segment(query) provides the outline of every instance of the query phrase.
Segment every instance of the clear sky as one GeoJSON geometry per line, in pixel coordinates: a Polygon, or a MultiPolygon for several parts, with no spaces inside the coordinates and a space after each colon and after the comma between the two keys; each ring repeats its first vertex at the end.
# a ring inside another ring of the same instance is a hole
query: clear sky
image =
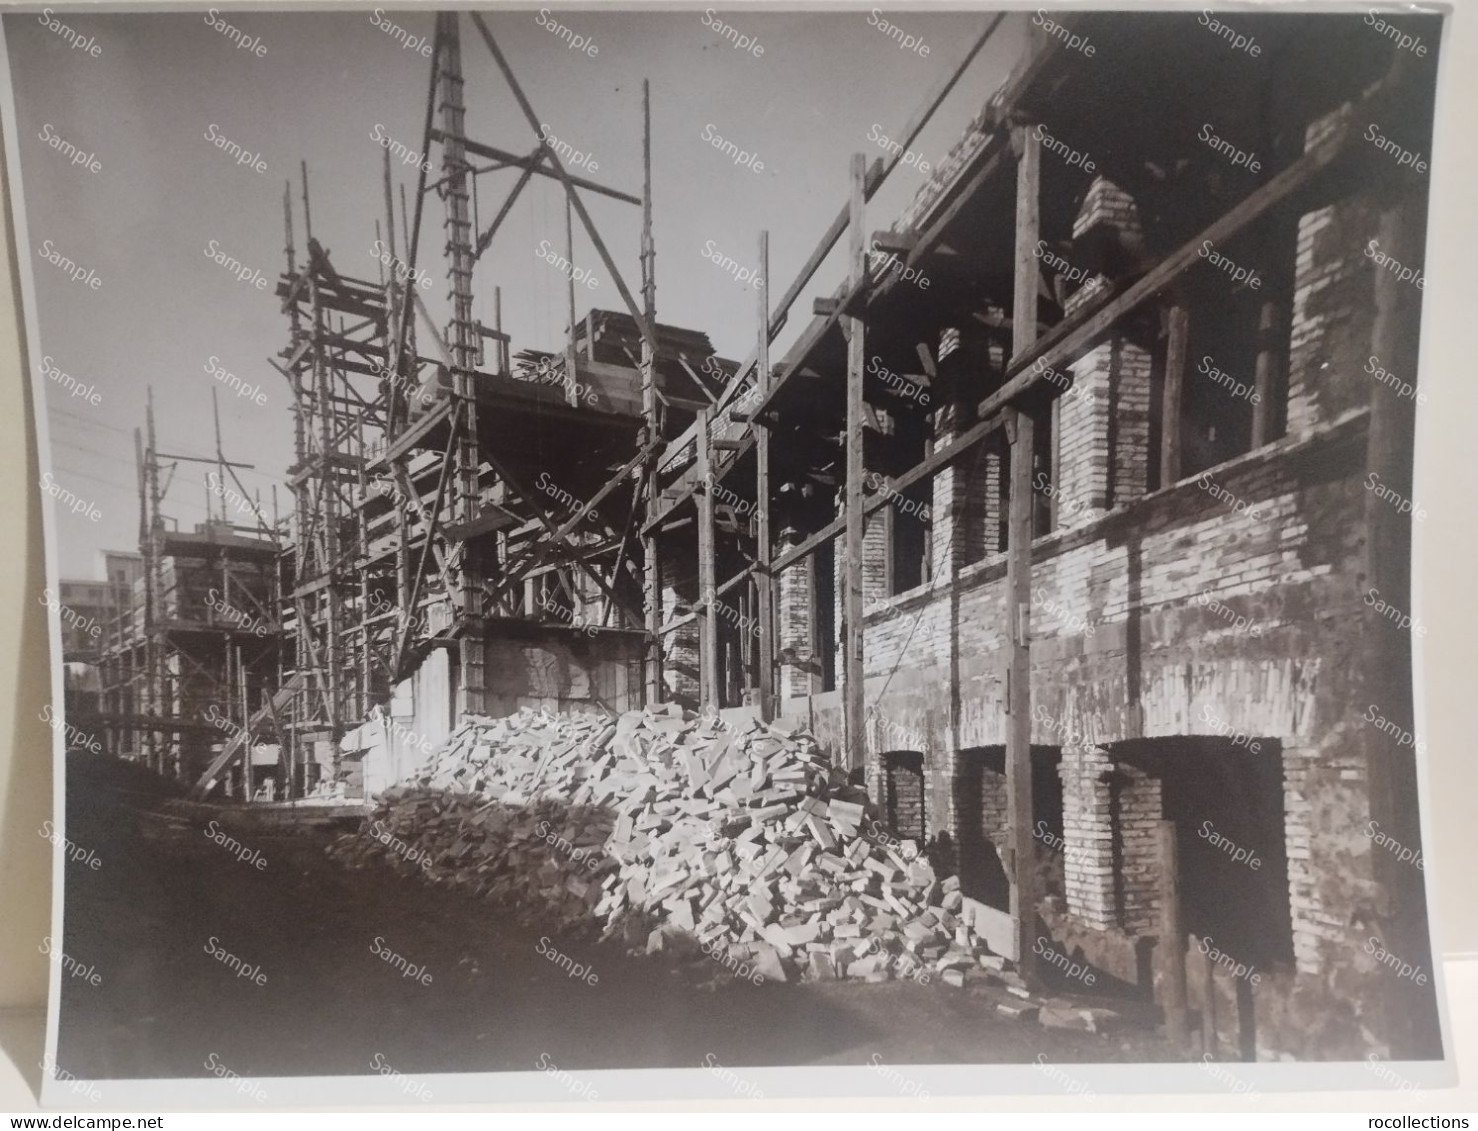
{"type": "MultiPolygon", "coordinates": [[[[224,11],[219,17],[262,44],[265,55],[241,49],[203,13],[58,16],[100,48],[94,55],[28,14],[3,17],[15,90],[23,188],[42,339],[30,349],[99,395],[74,397],[58,378],[47,384],[53,480],[95,506],[100,518],[57,512],[62,575],[92,577],[99,548],[136,549],[138,524],[133,429],[142,424],[146,387],[153,386],[160,449],[199,456],[212,453],[211,388],[218,390],[226,456],[257,465],[243,479],[269,506],[274,482],[284,514],[291,499],[280,482],[293,450],[287,383],[265,362],[286,344],[288,327],[271,292],[283,263],[283,188],[292,178],[298,253],[304,248],[298,167],[308,161],[314,233],[344,272],[375,279],[374,222],[383,217],[381,136],[419,149],[430,61],[399,43],[368,10],[314,14],[224,11]],[[270,280],[264,291],[238,281],[205,253],[209,242],[270,280]],[[263,392],[264,406],[212,378],[209,358],[263,392]],[[102,279],[95,290],[42,257],[43,243],[102,279]],[[240,166],[214,139],[221,136],[261,158],[240,166]],[[63,141],[97,159],[77,164],[63,141]]],[[[533,9],[488,13],[488,23],[548,131],[599,165],[571,171],[640,195],[640,80],[652,81],[654,199],[659,319],[708,332],[719,352],[740,359],[751,351],[757,319],[754,297],[703,254],[706,243],[748,265],[762,229],[770,230],[772,294],[778,298],[847,197],[850,154],[882,155],[874,135],[896,136],[938,78],[960,58],[988,15],[894,11],[884,17],[928,46],[928,56],[899,46],[868,12],[777,14],[728,9],[717,16],[764,47],[762,56],[733,47],[699,10],[659,13],[533,9]],[[705,130],[754,154],[764,171],[737,165],[705,138],[705,130]],[[595,56],[575,50],[547,22],[551,17],[596,45],[595,56]]],[[[493,285],[503,287],[504,324],[517,349],[558,347],[566,320],[565,279],[536,254],[541,239],[562,250],[565,217],[559,185],[537,178],[518,203],[474,276],[478,316],[490,324],[493,285]]],[[[537,142],[469,18],[461,18],[468,137],[524,154],[537,142]]],[[[914,147],[930,163],[939,160],[1007,74],[1024,43],[1027,15],[1010,15],[914,147]]],[[[638,289],[639,207],[583,195],[630,288],[638,289]]],[[[205,466],[182,463],[167,492],[166,512],[185,530],[206,518],[205,466]]],[[[440,323],[446,315],[441,201],[428,196],[420,262],[434,276],[426,301],[440,323]]],[[[599,278],[598,288],[577,293],[577,311],[623,304],[577,220],[574,261],[599,278]]],[[[886,227],[926,177],[902,165],[870,208],[869,229],[886,227]]],[[[516,177],[507,170],[478,177],[478,211],[485,227],[516,177]]],[[[845,267],[835,254],[780,338],[782,350],[809,318],[810,294],[832,289],[845,267]]],[[[383,16],[430,43],[434,17],[426,9],[383,16]]],[[[395,181],[414,193],[416,166],[397,163],[395,181]]]]}

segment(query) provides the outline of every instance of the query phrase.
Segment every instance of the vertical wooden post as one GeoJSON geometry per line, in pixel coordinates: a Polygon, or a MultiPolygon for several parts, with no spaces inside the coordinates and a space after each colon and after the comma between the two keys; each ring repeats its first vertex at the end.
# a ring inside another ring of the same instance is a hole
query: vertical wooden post
{"type": "MultiPolygon", "coordinates": [[[[1010,850],[1010,912],[1014,924],[1018,974],[1030,984],[1035,982],[1034,936],[1036,927],[1031,762],[1030,623],[1031,549],[1033,530],[1032,464],[1035,447],[1035,420],[1030,413],[1011,406],[1006,411],[1007,436],[1010,444],[1006,605],[1008,628],[1006,719],[1006,764],[1010,850]]],[[[1038,266],[1034,254],[1039,230],[1040,142],[1031,129],[1017,126],[1013,139],[1018,158],[1013,315],[1013,356],[1019,356],[1033,345],[1037,335],[1038,266]]]]}
{"type": "Polygon", "coordinates": [[[1272,301],[1264,301],[1260,310],[1258,337],[1259,348],[1255,368],[1255,392],[1258,400],[1253,405],[1252,428],[1252,448],[1261,447],[1271,439],[1271,429],[1273,420],[1275,373],[1277,362],[1276,334],[1278,305],[1272,301]]]}
{"type": "MultiPolygon", "coordinates": [[[[644,533],[642,537],[644,606],[646,634],[645,700],[650,706],[661,699],[663,690],[661,642],[659,632],[661,624],[661,576],[656,533],[644,533]]],[[[643,305],[645,317],[654,334],[656,325],[651,160],[650,102],[648,80],[643,81],[643,134],[642,143],[643,179],[641,253],[643,305]]],[[[662,432],[656,390],[655,356],[650,339],[643,334],[641,348],[641,385],[644,428],[643,442],[654,447],[662,432]]],[[[645,514],[648,521],[654,516],[658,501],[658,473],[654,449],[642,468],[645,514]]]]}
{"type": "Polygon", "coordinates": [[[1030,128],[1018,127],[1014,130],[1013,143],[1018,159],[1014,277],[1012,352],[1017,357],[1036,342],[1037,336],[1039,261],[1035,255],[1040,223],[1040,165],[1041,143],[1030,128]]]}
{"type": "Polygon", "coordinates": [[[1031,830],[1034,805],[1031,775],[1030,610],[1033,497],[1031,485],[1035,422],[1030,414],[1011,407],[1006,409],[1009,450],[1009,479],[1006,605],[1008,645],[1006,679],[1006,762],[1008,817],[1011,853],[1009,910],[1015,925],[1017,951],[1015,958],[1020,975],[1030,982],[1034,977],[1035,888],[1033,862],[1035,849],[1031,830]]]}
{"type": "MultiPolygon", "coordinates": [[[[472,223],[469,208],[469,169],[465,147],[465,113],[458,13],[438,14],[437,106],[441,116],[443,193],[446,203],[445,235],[451,285],[452,313],[450,344],[455,364],[452,388],[460,414],[447,448],[454,476],[447,486],[451,520],[468,524],[478,518],[481,489],[476,390],[474,371],[478,337],[473,311],[472,281],[474,266],[472,223]]],[[[467,628],[458,639],[459,682],[456,703],[457,715],[486,713],[486,655],[480,620],[483,565],[471,542],[461,545],[450,593],[455,612],[467,628]]],[[[344,703],[338,671],[338,590],[330,585],[326,633],[328,666],[329,711],[335,746],[335,774],[340,766],[338,744],[344,719],[344,703]]],[[[324,570],[333,570],[340,557],[336,547],[324,554],[324,570]]],[[[326,413],[324,451],[334,448],[326,413]]],[[[315,356],[315,369],[324,366],[321,349],[315,356]]],[[[321,402],[330,404],[326,377],[321,402]]],[[[337,518],[331,513],[323,520],[330,529],[337,518]]],[[[441,520],[440,504],[432,512],[433,522],[441,520]]],[[[421,574],[412,574],[413,588],[421,574]]]]}
{"type": "MultiPolygon", "coordinates": [[[[1061,485],[1061,422],[1062,396],[1055,396],[1051,401],[1048,446],[1050,463],[1049,478],[1054,485],[1061,485]]],[[[1048,531],[1054,531],[1058,529],[1060,517],[1059,510],[1060,491],[1054,490],[1048,501],[1048,531]]]]}
{"type": "Polygon", "coordinates": [[[705,408],[699,413],[696,438],[697,460],[697,481],[695,497],[698,517],[699,638],[699,660],[700,706],[717,710],[721,705],[719,690],[719,663],[713,490],[711,466],[711,408],[705,408]]]}
{"type": "MultiPolygon", "coordinates": [[[[1412,449],[1418,402],[1381,381],[1371,381],[1365,469],[1409,499],[1415,497],[1412,449]]],[[[1362,728],[1371,817],[1407,845],[1421,844],[1422,835],[1415,805],[1408,803],[1417,782],[1419,756],[1362,728]]],[[[1424,292],[1388,271],[1377,271],[1374,286],[1375,309],[1369,346],[1378,363],[1418,388],[1419,334],[1424,292]]],[[[1414,718],[1412,655],[1414,633],[1398,631],[1367,602],[1359,667],[1363,685],[1389,718],[1414,718]]],[[[1409,606],[1413,598],[1410,548],[1415,521],[1377,493],[1365,491],[1365,585],[1388,601],[1409,606]]],[[[1431,969],[1432,949],[1423,914],[1422,884],[1389,853],[1379,853],[1374,860],[1374,879],[1383,898],[1383,913],[1370,931],[1381,935],[1387,948],[1431,969]]],[[[1380,998],[1362,1003],[1373,1019],[1378,1017],[1395,1057],[1428,1058],[1440,1055],[1440,1035],[1431,1019],[1429,990],[1421,990],[1413,979],[1385,979],[1380,998]]],[[[1407,263],[1422,262],[1427,224],[1425,194],[1410,185],[1381,215],[1376,232],[1381,249],[1407,263]]]]}
{"type": "MultiPolygon", "coordinates": [[[[819,573],[816,552],[805,556],[797,565],[804,568],[807,599],[807,614],[806,637],[808,648],[806,663],[806,692],[808,697],[819,694],[825,689],[825,658],[831,642],[822,640],[822,623],[818,592],[819,573]]],[[[814,717],[814,706],[809,711],[814,717]]]]}
{"type": "Polygon", "coordinates": [[[571,265],[567,288],[568,312],[568,336],[566,346],[566,374],[565,399],[569,405],[579,404],[576,342],[577,324],[575,295],[572,208],[570,196],[567,191],[565,202],[566,239],[565,244],[566,259],[571,265]]]}
{"type": "MultiPolygon", "coordinates": [[[[386,304],[385,357],[387,371],[394,376],[400,376],[400,358],[397,354],[397,344],[400,340],[399,321],[402,306],[400,290],[392,269],[386,284],[386,304]]],[[[398,262],[390,158],[388,149],[384,151],[383,172],[383,192],[386,211],[386,243],[392,262],[398,262]]],[[[386,433],[394,434],[397,412],[398,391],[393,381],[385,383],[386,433]]],[[[413,286],[415,280],[406,280],[413,286]]]]}
{"type": "Polygon", "coordinates": [[[1209,1055],[1214,1059],[1219,1058],[1220,1046],[1217,1029],[1216,984],[1215,973],[1216,967],[1207,954],[1201,954],[1198,949],[1199,965],[1203,997],[1202,1020],[1202,1052],[1209,1055]]]}
{"type": "MultiPolygon", "coordinates": [[[[143,522],[147,523],[148,535],[143,544],[145,548],[146,592],[145,619],[143,628],[145,673],[145,714],[167,715],[174,713],[172,707],[166,705],[165,680],[155,626],[163,617],[162,603],[164,599],[161,554],[164,529],[161,514],[162,494],[159,484],[159,465],[153,407],[152,386],[147,389],[146,413],[147,461],[144,466],[146,501],[143,522]]],[[[144,732],[144,740],[148,746],[148,764],[160,774],[165,774],[168,753],[174,740],[151,727],[144,732]]]]}
{"type": "MultiPolygon", "coordinates": [[[[775,636],[774,609],[774,580],[771,575],[772,543],[770,493],[770,429],[753,420],[750,426],[756,438],[756,596],[758,627],[758,689],[761,718],[767,722],[774,718],[775,636]]],[[[758,336],[756,350],[756,374],[757,402],[768,392],[770,380],[768,286],[769,280],[768,231],[761,231],[759,237],[758,336]]]]}
{"type": "Polygon", "coordinates": [[[1161,416],[1162,430],[1160,484],[1161,489],[1171,486],[1181,478],[1181,421],[1184,381],[1188,343],[1188,311],[1183,305],[1177,304],[1170,309],[1161,416]]]}
{"type": "Polygon", "coordinates": [[[252,745],[251,722],[251,713],[247,694],[246,675],[242,660],[242,650],[239,644],[235,646],[235,677],[239,684],[239,707],[242,713],[243,741],[244,791],[246,799],[249,803],[254,800],[255,780],[252,745]]]}
{"type": "MultiPolygon", "coordinates": [[[[496,342],[496,351],[498,360],[497,371],[500,375],[507,375],[509,371],[509,343],[500,337],[496,342]]],[[[501,286],[494,286],[494,329],[501,335],[503,331],[503,326],[501,296],[501,286]]]]}
{"type": "MultiPolygon", "coordinates": [[[[849,316],[844,319],[847,335],[844,510],[845,517],[843,609],[844,627],[844,735],[847,768],[855,768],[866,763],[864,725],[865,714],[862,564],[864,537],[863,489],[865,419],[863,393],[865,361],[865,332],[863,319],[849,316]]],[[[864,222],[866,157],[854,153],[851,165],[851,198],[849,214],[851,284],[854,289],[864,280],[866,271],[864,222]]]]}
{"type": "Polygon", "coordinates": [[[1186,938],[1182,920],[1178,870],[1178,848],[1174,821],[1162,820],[1156,826],[1157,863],[1160,879],[1159,947],[1163,980],[1163,1001],[1167,1038],[1182,1049],[1188,1041],[1186,967],[1186,938]]]}

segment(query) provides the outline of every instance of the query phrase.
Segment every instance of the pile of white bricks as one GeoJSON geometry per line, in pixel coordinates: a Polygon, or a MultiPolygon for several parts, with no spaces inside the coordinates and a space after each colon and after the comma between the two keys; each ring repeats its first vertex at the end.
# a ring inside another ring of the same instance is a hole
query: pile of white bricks
{"type": "Polygon", "coordinates": [[[866,795],[829,766],[810,736],[755,722],[739,729],[671,707],[610,717],[525,711],[505,719],[470,718],[412,779],[386,792],[374,817],[333,851],[354,863],[378,858],[495,899],[560,927],[604,926],[604,935],[651,952],[687,934],[730,970],[746,966],[768,979],[940,980],[959,986],[1003,967],[975,931],[972,906],[953,877],[940,881],[913,841],[892,842],[873,822],[866,795]]]}

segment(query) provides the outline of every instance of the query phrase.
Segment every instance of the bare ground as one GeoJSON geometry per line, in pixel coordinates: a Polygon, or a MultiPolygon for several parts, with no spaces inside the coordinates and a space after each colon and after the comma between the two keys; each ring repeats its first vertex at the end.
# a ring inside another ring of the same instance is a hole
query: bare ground
{"type": "Polygon", "coordinates": [[[65,978],[57,1063],[83,1079],[210,1076],[209,1061],[245,1076],[367,1074],[384,1064],[407,1074],[531,1069],[551,1062],[564,1069],[687,1067],[713,1060],[726,1066],[986,1063],[1151,1061],[1174,1059],[1140,1012],[1125,1007],[1138,1022],[1110,1035],[1050,1029],[1001,1017],[984,989],[902,983],[751,984],[730,980],[706,957],[640,956],[519,920],[505,908],[389,870],[348,870],[325,856],[328,831],[246,838],[268,861],[262,871],[239,861],[196,826],[161,818],[137,780],[91,761],[69,764],[69,837],[102,859],[100,870],[68,865],[64,951],[70,959],[96,969],[102,984],[65,978]],[[408,977],[375,952],[388,949],[425,968],[430,984],[408,977]],[[574,978],[545,955],[552,948],[589,967],[596,983],[574,978]],[[265,974],[265,985],[241,976],[207,950],[226,951],[265,974]]]}

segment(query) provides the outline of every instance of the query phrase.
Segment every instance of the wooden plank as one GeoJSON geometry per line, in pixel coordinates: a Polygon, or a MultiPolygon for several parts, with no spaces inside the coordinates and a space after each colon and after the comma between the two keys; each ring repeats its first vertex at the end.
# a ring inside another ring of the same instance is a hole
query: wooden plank
{"type": "MultiPolygon", "coordinates": [[[[479,259],[490,245],[497,231],[512,209],[524,188],[533,176],[535,169],[532,163],[527,165],[486,230],[479,235],[474,251],[474,260],[479,259]]],[[[464,148],[470,149],[474,144],[463,139],[464,148]]],[[[500,350],[500,362],[503,357],[500,350]]],[[[500,366],[500,372],[506,367],[500,366]]],[[[541,153],[537,159],[542,160],[541,153]]]]}
{"type": "MultiPolygon", "coordinates": [[[[1030,618],[1033,511],[1032,478],[1036,424],[1031,414],[1014,409],[1006,415],[1010,450],[1006,604],[1008,623],[1006,730],[1006,763],[1010,865],[1010,911],[1015,932],[1018,972],[1030,985],[1036,982],[1036,916],[1035,845],[1031,830],[1033,818],[1033,793],[1031,757],[1030,618]]],[[[1038,268],[1034,255],[1040,228],[1040,143],[1032,129],[1018,126],[1012,141],[1018,156],[1013,313],[1013,358],[1030,351],[1037,334],[1038,268]]]]}
{"type": "Polygon", "coordinates": [[[800,568],[805,569],[805,590],[807,595],[806,648],[807,655],[804,669],[808,695],[816,695],[824,690],[825,677],[821,664],[817,662],[822,652],[821,634],[822,624],[818,591],[818,563],[813,555],[805,559],[800,568]]]}
{"type": "Polygon", "coordinates": [[[754,564],[745,568],[732,577],[716,586],[715,592],[718,597],[722,597],[740,585],[747,579],[756,574],[757,568],[754,564]]]}
{"type": "Polygon", "coordinates": [[[697,619],[699,614],[695,611],[679,616],[668,622],[659,625],[656,635],[665,636],[691,623],[697,619]]]}
{"type": "Polygon", "coordinates": [[[177,718],[167,718],[135,714],[105,712],[78,719],[83,722],[97,722],[111,728],[148,731],[165,733],[198,734],[220,736],[222,732],[219,726],[209,723],[177,718]]]}
{"type": "MultiPolygon", "coordinates": [[[[565,374],[568,379],[564,390],[566,402],[573,406],[579,404],[578,372],[576,339],[577,329],[576,302],[575,298],[573,229],[571,196],[567,194],[565,204],[565,259],[571,266],[571,272],[567,282],[568,331],[565,354],[565,374]]],[[[587,342],[587,349],[594,344],[587,342]]]]}
{"type": "MultiPolygon", "coordinates": [[[[1054,397],[1050,405],[1048,448],[1050,473],[1051,480],[1056,483],[1061,481],[1061,412],[1063,401],[1062,397],[1054,397]]],[[[1059,527],[1059,505],[1060,492],[1054,491],[1047,501],[1048,507],[1048,531],[1056,531],[1059,527]]]]}
{"type": "MultiPolygon", "coordinates": [[[[462,423],[463,402],[458,401],[452,415],[449,430],[447,450],[442,462],[433,503],[429,512],[422,511],[426,526],[420,557],[410,579],[410,593],[403,611],[406,615],[397,627],[391,668],[393,676],[398,679],[412,632],[412,615],[418,603],[430,556],[433,549],[439,550],[436,537],[436,524],[440,517],[445,493],[450,482],[454,453],[462,423]]],[[[445,570],[444,550],[437,554],[443,574],[445,570]]],[[[396,465],[406,476],[407,488],[411,487],[408,472],[404,472],[404,465],[396,465]]],[[[419,497],[415,496],[415,504],[420,509],[419,497]]]]}
{"type": "MultiPolygon", "coordinates": [[[[870,200],[899,163],[968,67],[994,33],[1004,16],[998,13],[976,38],[963,58],[931,91],[902,131],[901,147],[885,161],[876,162],[868,172],[864,186],[865,201],[870,200]]],[[[852,213],[850,202],[840,210],[794,280],[781,297],[771,317],[771,339],[778,332],[794,302],[847,229],[852,213]]],[[[854,239],[865,238],[854,233],[854,239]]]]}
{"type": "Polygon", "coordinates": [[[1064,366],[1095,344],[1120,319],[1196,265],[1203,243],[1223,243],[1306,185],[1342,153],[1353,135],[1350,123],[1360,119],[1358,111],[1337,123],[1330,135],[1187,242],[1168,255],[1126,289],[1108,291],[1060,323],[1027,354],[1013,358],[1003,386],[981,402],[977,410],[982,418],[994,414],[1041,380],[1041,371],[1064,366]]]}
{"type": "Polygon", "coordinates": [[[568,542],[568,538],[587,517],[595,513],[596,509],[627,477],[650,454],[648,448],[643,448],[616,471],[594,495],[580,506],[546,537],[531,543],[518,560],[505,564],[503,578],[499,583],[492,598],[494,604],[502,600],[506,591],[535,572],[559,546],[564,545],[575,551],[575,547],[568,542]]]}
{"type": "MultiPolygon", "coordinates": [[[[558,180],[560,175],[544,165],[544,153],[551,152],[543,145],[535,155],[524,157],[484,143],[463,139],[462,144],[466,152],[480,157],[523,169],[524,173],[518,187],[530,176],[536,174],[558,180]]],[[[569,182],[581,188],[634,205],[641,205],[643,199],[587,179],[570,175],[569,182]]],[[[445,140],[444,132],[434,128],[431,132],[432,140],[440,142],[445,140]]],[[[501,216],[494,223],[495,229],[501,216]]]]}
{"type": "MultiPolygon", "coordinates": [[[[532,492],[514,475],[511,470],[489,450],[484,449],[484,456],[494,471],[536,516],[551,536],[557,533],[558,527],[541,506],[536,502],[532,492]]],[[[633,623],[641,623],[643,619],[641,612],[633,608],[617,594],[595,568],[582,557],[577,556],[573,560],[596,584],[607,597],[629,617],[633,623]]]]}
{"type": "MultiPolygon", "coordinates": [[[[644,665],[645,703],[653,706],[661,699],[664,688],[662,646],[658,637],[662,614],[660,553],[656,535],[647,527],[642,531],[643,567],[642,578],[647,648],[644,665]]],[[[642,466],[644,507],[643,519],[649,521],[657,508],[660,488],[657,453],[661,443],[663,413],[658,401],[656,375],[656,353],[651,340],[642,338],[640,364],[644,443],[648,449],[642,466]]],[[[653,219],[650,96],[649,81],[643,79],[643,217],[641,237],[641,261],[644,310],[650,323],[656,325],[655,253],[652,227],[653,219]]]]}
{"type": "MultiPolygon", "coordinates": [[[[949,190],[940,200],[950,200],[929,222],[928,226],[919,233],[916,245],[905,261],[905,269],[917,267],[927,254],[931,253],[942,237],[945,230],[957,217],[986,183],[995,177],[1010,157],[1009,145],[1002,143],[998,144],[993,136],[986,141],[981,151],[970,163],[980,165],[968,180],[949,190]]],[[[872,300],[887,294],[901,283],[905,271],[890,271],[876,287],[872,300]]]]}
{"type": "MultiPolygon", "coordinates": [[[[845,550],[843,592],[844,644],[844,745],[847,768],[853,769],[865,764],[865,737],[863,599],[862,576],[865,514],[863,504],[865,421],[864,385],[865,365],[865,322],[860,318],[848,317],[845,431],[845,475],[844,488],[845,550]]],[[[867,269],[864,215],[866,159],[860,153],[852,157],[852,193],[849,218],[851,277],[854,284],[864,281],[867,269]]]]}
{"type": "Polygon", "coordinates": [[[699,662],[700,706],[717,708],[721,706],[719,694],[717,611],[714,511],[710,464],[710,449],[711,409],[706,409],[699,416],[697,463],[699,479],[697,499],[698,521],[698,568],[700,607],[699,622],[699,662]]]}
{"type": "MultiPolygon", "coordinates": [[[[406,285],[399,299],[400,308],[394,319],[395,326],[394,343],[388,359],[390,370],[400,377],[413,378],[418,367],[417,359],[412,358],[406,366],[404,355],[413,318],[412,303],[415,286],[406,285]]],[[[429,156],[440,75],[439,70],[442,51],[443,20],[438,16],[435,26],[422,135],[423,143],[420,152],[429,156]]],[[[407,284],[415,279],[419,253],[421,225],[427,188],[428,162],[424,160],[418,167],[413,223],[407,239],[407,284]]],[[[394,441],[397,421],[387,421],[387,435],[394,441]]],[[[388,461],[395,458],[387,453],[384,458],[388,461]]],[[[404,197],[402,197],[402,217],[404,213],[404,197]]]]}
{"type": "MultiPolygon", "coordinates": [[[[756,453],[756,568],[754,573],[758,624],[758,693],[761,720],[769,723],[774,717],[775,635],[774,612],[774,581],[769,569],[772,553],[770,463],[770,431],[761,427],[755,434],[756,453]]],[[[770,374],[768,298],[769,276],[768,231],[760,231],[758,251],[758,330],[756,346],[756,378],[763,395],[768,388],[770,374]]]]}
{"type": "MultiPolygon", "coordinates": [[[[981,149],[956,175],[954,183],[930,205],[928,225],[917,232],[915,246],[905,261],[905,268],[915,267],[938,243],[944,232],[986,182],[995,176],[1010,153],[1008,145],[995,143],[999,134],[986,139],[981,149]]],[[[1063,40],[1053,36],[1032,44],[1029,53],[1015,68],[988,110],[994,122],[1009,121],[1017,114],[1017,105],[1055,58],[1064,51],[1063,40]]],[[[869,301],[873,301],[902,284],[903,270],[888,273],[874,291],[869,301]]]]}
{"type": "MultiPolygon", "coordinates": [[[[869,201],[928,122],[941,103],[994,32],[1003,17],[997,14],[983,31],[957,66],[929,95],[903,131],[903,147],[885,162],[877,161],[869,171],[866,194],[869,201]]],[[[775,308],[769,319],[769,337],[772,341],[787,321],[791,306],[845,231],[850,211],[849,205],[844,205],[775,308]]],[[[862,287],[833,295],[839,307],[830,317],[814,321],[791,350],[791,356],[797,358],[773,384],[772,391],[780,387],[801,368],[801,363],[817,345],[842,308],[855,300],[862,287]]],[[[717,405],[722,409],[738,396],[743,379],[756,365],[758,357],[753,355],[741,364],[717,405]]],[[[669,444],[669,452],[680,451],[692,442],[692,428],[669,444]]],[[[910,264],[927,249],[921,244],[915,248],[909,259],[910,264]]],[[[885,281],[886,287],[900,272],[885,281]]],[[[659,515],[649,521],[655,522],[666,515],[659,515]]],[[[761,405],[769,403],[766,396],[761,405]]]]}
{"type": "MultiPolygon", "coordinates": [[[[1399,631],[1367,601],[1359,651],[1352,658],[1371,698],[1388,718],[1413,718],[1412,633],[1399,631]]],[[[1415,522],[1375,492],[1366,490],[1364,502],[1364,581],[1368,593],[1408,607],[1413,595],[1410,550],[1415,522]]],[[[1417,396],[1404,396],[1383,381],[1371,381],[1364,469],[1409,499],[1414,498],[1412,449],[1417,396]]],[[[1381,365],[1419,389],[1418,372],[1423,291],[1385,270],[1376,272],[1370,350],[1381,365]]],[[[1411,761],[1369,729],[1364,727],[1363,760],[1368,767],[1369,816],[1408,845],[1423,838],[1409,800],[1411,761]]],[[[1421,884],[1413,884],[1396,858],[1382,852],[1373,880],[1389,901],[1384,946],[1420,962],[1431,953],[1429,940],[1421,925],[1421,884]]],[[[1404,263],[1420,262],[1427,239],[1425,188],[1411,184],[1381,214],[1376,232],[1381,250],[1404,263]]],[[[1412,1003],[1418,999],[1393,986],[1389,1004],[1399,1022],[1392,1046],[1413,1059],[1440,1056],[1440,1039],[1412,1003]]]]}
{"type": "Polygon", "coordinates": [[[451,413],[451,400],[440,400],[430,409],[401,432],[379,457],[370,463],[370,470],[373,471],[400,461],[433,430],[445,422],[451,413]]]}
{"type": "Polygon", "coordinates": [[[1264,446],[1271,438],[1272,413],[1274,408],[1274,389],[1278,359],[1278,304],[1272,301],[1265,301],[1260,308],[1258,339],[1259,348],[1256,359],[1254,385],[1256,396],[1253,406],[1251,447],[1255,449],[1264,446]]]}
{"type": "Polygon", "coordinates": [[[1173,485],[1181,479],[1182,457],[1182,414],[1184,382],[1188,343],[1188,309],[1183,305],[1177,304],[1170,309],[1161,413],[1161,452],[1160,485],[1162,489],[1173,485]]]}
{"type": "MultiPolygon", "coordinates": [[[[791,349],[783,372],[771,387],[771,394],[761,400],[757,413],[768,407],[773,395],[793,377],[805,375],[804,364],[843,310],[850,309],[866,288],[864,284],[855,288],[841,288],[832,297],[816,300],[828,313],[813,322],[791,349]]],[[[991,151],[987,145],[988,158],[962,192],[956,188],[946,195],[955,199],[921,236],[906,236],[913,247],[906,264],[911,267],[928,252],[938,240],[943,230],[985,180],[992,176],[1000,163],[1001,150],[991,151]]],[[[810,276],[804,269],[802,275],[792,287],[772,318],[772,336],[783,325],[789,306],[810,276]]],[[[846,226],[840,214],[824,238],[818,253],[829,252],[846,226]]],[[[886,276],[877,287],[877,293],[887,293],[903,273],[895,272],[886,276]]],[[[730,388],[737,392],[738,379],[746,374],[754,362],[750,358],[736,372],[736,380],[730,388]]],[[[679,451],[686,442],[681,437],[670,447],[679,451]]],[[[719,401],[721,408],[731,398],[724,396],[719,401]]],[[[819,261],[806,265],[813,272],[819,261]]],[[[870,188],[867,195],[869,200],[876,189],[870,188]]],[[[878,170],[875,164],[868,181],[878,170]]],[[[1025,85],[1013,80],[1013,86],[1025,85]]]]}
{"type": "Polygon", "coordinates": [[[1031,831],[1033,812],[1030,743],[1030,620],[1032,505],[1031,480],[1035,427],[1031,415],[1011,407],[1007,412],[1010,447],[1006,606],[1008,621],[1006,669],[1006,763],[1009,845],[1010,910],[1017,944],[1018,973],[1031,984],[1035,981],[1034,940],[1036,929],[1033,837],[1031,831]]]}
{"type": "Polygon", "coordinates": [[[269,703],[258,709],[251,717],[247,726],[236,732],[198,780],[192,790],[192,796],[203,797],[208,792],[218,774],[230,764],[243,750],[250,732],[261,727],[271,715],[290,701],[306,685],[306,676],[302,673],[296,673],[274,695],[269,703]]]}
{"type": "Polygon", "coordinates": [[[1157,863],[1160,879],[1159,949],[1161,953],[1161,968],[1164,978],[1164,1008],[1167,1038],[1178,1047],[1184,1048],[1188,1041],[1186,964],[1186,936],[1183,925],[1179,888],[1178,849],[1174,821],[1162,820],[1156,826],[1157,863]]]}
{"type": "Polygon", "coordinates": [[[1012,325],[1013,358],[1021,356],[1034,344],[1037,336],[1039,261],[1035,253],[1040,220],[1041,143],[1032,127],[1020,126],[1013,129],[1013,148],[1017,155],[1017,186],[1012,325]]]}

